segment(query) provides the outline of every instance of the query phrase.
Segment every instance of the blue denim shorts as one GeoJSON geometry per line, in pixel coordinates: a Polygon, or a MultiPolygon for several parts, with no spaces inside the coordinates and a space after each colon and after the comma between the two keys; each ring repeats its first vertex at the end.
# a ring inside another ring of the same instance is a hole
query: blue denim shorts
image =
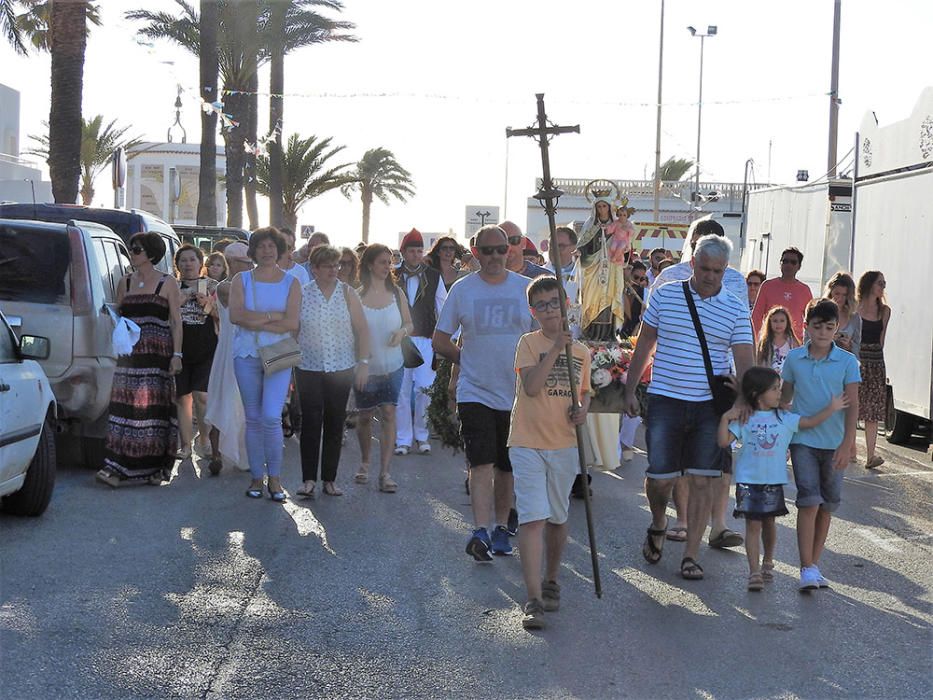
{"type": "Polygon", "coordinates": [[[370,410],[383,405],[397,405],[404,371],[403,366],[393,372],[382,375],[370,375],[362,391],[354,390],[356,406],[357,410],[370,410]]]}
{"type": "Polygon", "coordinates": [[[833,469],[832,462],[835,450],[815,448],[800,444],[790,444],[792,466],[797,490],[797,495],[795,503],[798,508],[818,506],[829,512],[835,511],[840,505],[844,470],[833,469]]]}
{"type": "Polygon", "coordinates": [[[743,517],[749,520],[762,520],[788,514],[782,484],[751,484],[737,483],[735,491],[735,506],[732,517],[743,517]]]}
{"type": "Polygon", "coordinates": [[[673,478],[688,474],[702,476],[721,477],[730,456],[727,450],[719,447],[717,437],[719,419],[714,410],[712,401],[691,402],[654,394],[649,394],[648,413],[646,423],[646,440],[649,465],[645,475],[650,478],[663,479],[673,478]]]}

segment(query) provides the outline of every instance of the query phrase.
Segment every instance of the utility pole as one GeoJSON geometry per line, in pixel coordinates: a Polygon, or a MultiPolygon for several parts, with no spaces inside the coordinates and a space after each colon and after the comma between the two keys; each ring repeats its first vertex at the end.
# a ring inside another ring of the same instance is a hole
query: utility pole
{"type": "Polygon", "coordinates": [[[656,151],[654,181],[654,198],[653,221],[659,223],[659,203],[661,182],[660,177],[661,151],[661,129],[662,95],[663,55],[664,27],[664,17],[665,1],[661,0],[661,11],[659,41],[659,58],[658,81],[657,108],[656,131],[656,151]]]}
{"type": "Polygon", "coordinates": [[[703,100],[703,76],[704,58],[705,38],[718,35],[718,28],[714,25],[708,25],[706,33],[698,32],[694,27],[690,26],[687,28],[693,37],[699,37],[701,41],[699,71],[698,121],[697,132],[696,166],[694,194],[692,201],[695,207],[699,200],[700,188],[701,146],[702,108],[703,100]]]}
{"type": "MultiPolygon", "coordinates": [[[[550,170],[549,155],[549,139],[556,135],[568,133],[579,133],[579,126],[560,126],[549,124],[545,111],[543,93],[537,93],[537,125],[524,129],[506,129],[507,139],[512,136],[531,136],[538,142],[541,153],[543,173],[541,189],[534,197],[542,204],[548,217],[550,237],[550,250],[558,251],[555,218],[558,198],[564,193],[553,186],[550,170]]],[[[583,449],[583,437],[580,426],[576,426],[576,432],[579,464],[582,477],[584,501],[593,573],[595,592],[599,599],[602,594],[601,582],[592,513],[591,499],[589,493],[587,467],[583,449]]],[[[562,326],[565,332],[568,328],[566,294],[563,286],[560,261],[558,257],[554,261],[554,273],[557,280],[561,303],[562,326]]],[[[564,355],[567,368],[572,404],[577,407],[577,390],[571,344],[567,344],[564,355]]]]}
{"type": "Polygon", "coordinates": [[[834,0],[834,14],[831,75],[831,83],[829,96],[830,102],[828,148],[828,178],[832,179],[836,177],[838,127],[838,116],[840,100],[838,94],[840,35],[841,11],[841,0],[834,0]]]}

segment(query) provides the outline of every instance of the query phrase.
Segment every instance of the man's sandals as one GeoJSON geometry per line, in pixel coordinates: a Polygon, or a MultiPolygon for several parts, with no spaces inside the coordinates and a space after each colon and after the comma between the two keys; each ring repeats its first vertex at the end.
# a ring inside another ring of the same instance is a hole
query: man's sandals
{"type": "Polygon", "coordinates": [[[642,547],[642,555],[649,564],[656,564],[661,560],[666,533],[666,528],[656,529],[648,527],[647,534],[642,547]],[[659,538],[660,546],[655,544],[654,538],[659,538]]]}
{"type": "Polygon", "coordinates": [[[693,558],[687,557],[682,560],[680,567],[681,576],[685,579],[690,580],[699,580],[703,579],[704,573],[702,568],[693,558]]]}

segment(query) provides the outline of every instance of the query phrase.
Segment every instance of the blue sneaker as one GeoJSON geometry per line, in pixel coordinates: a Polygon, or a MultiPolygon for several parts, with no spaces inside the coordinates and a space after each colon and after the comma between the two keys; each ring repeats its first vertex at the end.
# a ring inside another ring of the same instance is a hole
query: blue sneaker
{"type": "Polygon", "coordinates": [[[506,527],[499,525],[494,530],[492,536],[492,553],[496,555],[509,556],[513,554],[513,548],[509,540],[509,533],[506,527]]]}
{"type": "Polygon", "coordinates": [[[491,543],[487,530],[484,528],[477,528],[473,533],[466,547],[466,553],[472,556],[477,563],[489,563],[493,560],[490,553],[491,543]]]}

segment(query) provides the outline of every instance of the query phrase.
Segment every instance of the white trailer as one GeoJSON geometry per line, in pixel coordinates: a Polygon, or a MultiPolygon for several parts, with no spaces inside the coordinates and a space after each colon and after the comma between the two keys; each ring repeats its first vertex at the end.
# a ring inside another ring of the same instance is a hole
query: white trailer
{"type": "Polygon", "coordinates": [[[838,271],[849,270],[851,241],[851,205],[852,183],[848,178],[789,186],[778,186],[750,191],[743,235],[741,236],[742,256],[740,269],[745,273],[754,269],[763,270],[769,278],[780,276],[780,258],[782,250],[791,246],[797,247],[804,255],[803,265],[798,275],[799,279],[809,285],[814,296],[820,296],[827,280],[838,271]]]}
{"type": "Polygon", "coordinates": [[[911,115],[904,120],[880,128],[871,112],[864,117],[857,139],[857,162],[855,174],[852,269],[860,273],[870,269],[883,271],[887,284],[887,298],[892,311],[885,342],[885,355],[889,386],[888,418],[886,424],[888,440],[894,443],[904,443],[914,431],[922,431],[929,435],[933,398],[933,313],[930,279],[933,274],[933,88],[927,88],[922,93],[911,115]]]}

